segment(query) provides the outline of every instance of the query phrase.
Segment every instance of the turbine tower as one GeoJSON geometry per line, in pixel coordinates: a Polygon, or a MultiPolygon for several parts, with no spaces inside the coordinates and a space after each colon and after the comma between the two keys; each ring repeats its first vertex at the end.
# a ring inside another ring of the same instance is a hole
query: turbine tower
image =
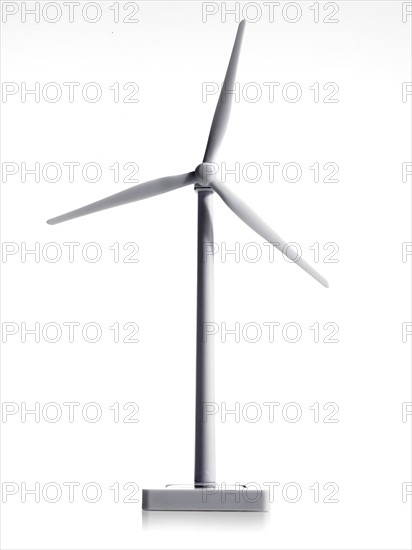
{"type": "Polygon", "coordinates": [[[143,490],[143,510],[266,511],[268,506],[268,492],[237,485],[233,488],[216,484],[215,469],[215,433],[214,418],[210,415],[204,420],[205,405],[214,402],[214,348],[212,339],[204,340],[204,326],[214,321],[214,276],[213,255],[204,261],[205,246],[214,242],[212,205],[214,192],[247,225],[324,286],[328,287],[327,280],[302,258],[296,258],[285,241],[240,198],[230,188],[220,181],[215,161],[227,127],[232,103],[236,72],[245,28],[244,19],[239,25],[228,67],[213,119],[203,160],[194,171],[178,175],[159,178],[137,185],[93,203],[48,220],[48,224],[53,225],[114,207],[149,198],[193,184],[198,197],[197,254],[197,308],[196,331],[196,399],[195,422],[195,461],[194,484],[190,486],[169,486],[165,489],[143,490]]]}

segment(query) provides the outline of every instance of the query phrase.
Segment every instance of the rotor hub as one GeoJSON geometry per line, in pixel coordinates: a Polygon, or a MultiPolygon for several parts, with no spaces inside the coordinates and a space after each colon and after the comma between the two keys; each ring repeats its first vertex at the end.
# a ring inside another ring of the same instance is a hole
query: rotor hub
{"type": "Polygon", "coordinates": [[[195,170],[196,181],[199,187],[210,187],[210,181],[213,175],[217,174],[218,170],[217,163],[212,163],[204,162],[199,164],[195,170]]]}

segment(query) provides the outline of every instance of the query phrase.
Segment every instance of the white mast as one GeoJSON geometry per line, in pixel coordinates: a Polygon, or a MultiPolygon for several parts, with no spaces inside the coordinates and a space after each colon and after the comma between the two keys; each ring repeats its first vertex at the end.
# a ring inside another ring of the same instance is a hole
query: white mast
{"type": "Polygon", "coordinates": [[[206,337],[205,329],[206,325],[214,320],[214,267],[213,254],[206,256],[205,251],[213,242],[213,189],[197,185],[196,188],[198,199],[197,246],[197,313],[196,336],[196,405],[195,434],[195,486],[203,486],[215,483],[215,424],[213,414],[205,417],[206,403],[214,403],[214,344],[213,337],[206,337]]]}

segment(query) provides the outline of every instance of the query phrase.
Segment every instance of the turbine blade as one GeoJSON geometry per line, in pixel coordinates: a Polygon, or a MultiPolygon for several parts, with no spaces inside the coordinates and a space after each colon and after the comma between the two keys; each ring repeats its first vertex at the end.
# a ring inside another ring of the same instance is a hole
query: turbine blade
{"type": "Polygon", "coordinates": [[[237,68],[246,21],[242,20],[239,24],[235,41],[224,81],[218,101],[214,115],[209,135],[204,157],[203,162],[213,162],[218,149],[223,139],[227,126],[230,114],[231,106],[233,99],[234,87],[237,68]]]}
{"type": "Polygon", "coordinates": [[[145,199],[164,193],[195,183],[195,177],[194,172],[160,178],[142,183],[98,201],[48,220],[47,223],[53,225],[60,223],[79,217],[107,209],[137,201],[145,199]]]}
{"type": "Polygon", "coordinates": [[[302,258],[297,258],[289,248],[284,246],[288,243],[283,239],[240,198],[230,189],[224,184],[215,177],[217,176],[213,176],[209,179],[209,183],[212,188],[221,198],[225,203],[241,220],[273,246],[283,253],[324,286],[329,287],[327,280],[302,258]]]}

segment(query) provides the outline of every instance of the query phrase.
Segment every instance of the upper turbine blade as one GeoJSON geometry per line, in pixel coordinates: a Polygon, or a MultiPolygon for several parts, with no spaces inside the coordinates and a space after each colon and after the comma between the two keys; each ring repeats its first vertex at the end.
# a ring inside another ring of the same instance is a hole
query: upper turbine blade
{"type": "Polygon", "coordinates": [[[135,186],[80,208],[48,220],[47,223],[52,225],[64,222],[79,217],[114,207],[133,202],[145,199],[164,193],[195,183],[195,177],[194,172],[180,174],[182,175],[171,176],[155,179],[135,186]]]}
{"type": "Polygon", "coordinates": [[[241,47],[245,25],[245,20],[240,22],[224,82],[221,91],[216,108],[210,131],[203,162],[213,162],[218,149],[223,139],[228,122],[233,98],[236,73],[241,47]]]}
{"type": "Polygon", "coordinates": [[[214,176],[209,179],[209,184],[213,189],[222,199],[226,204],[238,217],[262,237],[283,253],[324,286],[329,287],[328,281],[311,266],[307,262],[301,258],[297,258],[287,245],[287,242],[283,239],[264,221],[241,199],[225,185],[214,176]]]}

